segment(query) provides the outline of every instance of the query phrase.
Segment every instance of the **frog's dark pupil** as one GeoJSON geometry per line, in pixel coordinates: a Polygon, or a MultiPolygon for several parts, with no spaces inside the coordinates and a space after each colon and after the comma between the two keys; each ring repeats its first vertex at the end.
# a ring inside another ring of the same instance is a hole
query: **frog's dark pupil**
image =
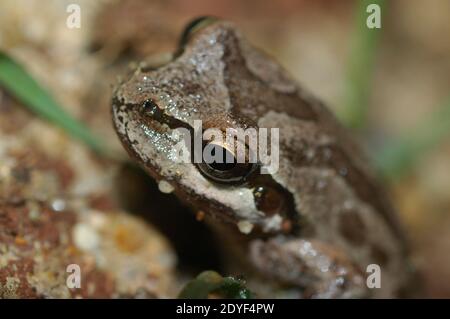
{"type": "Polygon", "coordinates": [[[227,171],[231,170],[235,168],[237,164],[234,155],[225,148],[218,146],[214,146],[211,151],[211,155],[215,158],[216,152],[221,153],[221,155],[218,162],[214,160],[212,163],[208,163],[208,164],[212,169],[220,171],[227,171]]]}
{"type": "Polygon", "coordinates": [[[227,171],[231,170],[236,167],[236,163],[213,163],[209,164],[209,166],[217,171],[227,171]]]}
{"type": "Polygon", "coordinates": [[[245,182],[247,177],[257,168],[257,165],[246,161],[242,163],[235,155],[232,148],[231,150],[227,144],[217,144],[213,141],[205,144],[203,147],[203,161],[196,165],[202,175],[215,182],[223,184],[237,184],[245,182]]]}
{"type": "Polygon", "coordinates": [[[233,169],[236,167],[236,163],[218,163],[214,162],[208,165],[214,170],[223,171],[228,171],[233,169]]]}

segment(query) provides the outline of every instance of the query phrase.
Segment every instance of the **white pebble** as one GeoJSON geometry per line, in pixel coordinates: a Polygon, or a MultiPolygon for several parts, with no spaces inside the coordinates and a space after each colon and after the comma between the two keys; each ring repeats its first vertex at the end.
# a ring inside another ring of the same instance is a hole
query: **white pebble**
{"type": "Polygon", "coordinates": [[[66,207],[66,203],[63,199],[57,198],[52,201],[51,206],[54,211],[59,212],[64,211],[66,207]]]}
{"type": "Polygon", "coordinates": [[[95,229],[89,225],[80,223],[74,226],[73,233],[73,239],[76,246],[82,250],[92,251],[98,247],[100,240],[99,236],[95,229]]]}
{"type": "Polygon", "coordinates": [[[237,223],[237,225],[241,233],[245,234],[249,234],[252,230],[254,226],[253,224],[246,220],[242,220],[237,223]]]}
{"type": "Polygon", "coordinates": [[[158,185],[159,190],[163,193],[167,193],[168,194],[172,192],[173,192],[174,188],[171,184],[164,180],[161,180],[158,185]]]}

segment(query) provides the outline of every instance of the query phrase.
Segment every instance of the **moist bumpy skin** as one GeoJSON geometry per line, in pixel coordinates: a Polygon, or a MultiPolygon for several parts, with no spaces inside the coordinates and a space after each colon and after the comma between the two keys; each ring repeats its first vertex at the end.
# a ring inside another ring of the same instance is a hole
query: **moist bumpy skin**
{"type": "Polygon", "coordinates": [[[390,205],[376,183],[364,157],[347,133],[321,103],[303,91],[276,62],[248,44],[231,23],[217,20],[203,21],[184,35],[182,47],[172,61],[156,68],[142,65],[117,87],[113,100],[113,122],[121,141],[132,157],[140,163],[154,179],[170,184],[177,196],[196,210],[200,210],[247,235],[242,248],[253,266],[262,274],[284,284],[297,287],[303,297],[398,297],[409,276],[402,237],[390,205]],[[173,133],[175,128],[182,127],[192,130],[195,120],[202,120],[203,129],[216,128],[223,130],[227,128],[279,128],[279,169],[271,174],[253,173],[240,184],[219,184],[201,173],[195,163],[178,163],[176,149],[181,137],[173,133]],[[366,285],[366,269],[369,264],[378,264],[381,268],[381,288],[368,289],[366,285]]]}

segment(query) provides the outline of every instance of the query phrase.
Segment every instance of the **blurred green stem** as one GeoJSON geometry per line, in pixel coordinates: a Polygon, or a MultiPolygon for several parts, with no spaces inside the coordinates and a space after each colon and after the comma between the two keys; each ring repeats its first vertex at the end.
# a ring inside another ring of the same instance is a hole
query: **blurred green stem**
{"type": "Polygon", "coordinates": [[[424,154],[441,142],[446,136],[450,136],[450,97],[445,104],[436,111],[432,113],[429,118],[423,121],[415,128],[411,130],[406,134],[389,143],[375,158],[377,167],[382,174],[391,179],[401,178],[424,154]]]}
{"type": "Polygon", "coordinates": [[[355,18],[355,32],[352,39],[352,45],[348,62],[348,68],[346,72],[346,83],[344,89],[344,98],[342,110],[339,115],[342,121],[348,126],[352,128],[359,129],[365,126],[366,122],[371,83],[375,59],[379,39],[383,25],[381,25],[381,29],[369,29],[366,22],[371,13],[366,12],[368,5],[373,4],[378,4],[381,9],[381,21],[386,13],[386,9],[385,0],[359,0],[355,18]]]}
{"type": "Polygon", "coordinates": [[[59,126],[74,137],[84,142],[94,150],[104,155],[110,155],[105,143],[91,133],[88,128],[71,116],[53,99],[51,95],[34,80],[22,66],[5,54],[0,51],[0,84],[27,107],[37,114],[59,126]]]}

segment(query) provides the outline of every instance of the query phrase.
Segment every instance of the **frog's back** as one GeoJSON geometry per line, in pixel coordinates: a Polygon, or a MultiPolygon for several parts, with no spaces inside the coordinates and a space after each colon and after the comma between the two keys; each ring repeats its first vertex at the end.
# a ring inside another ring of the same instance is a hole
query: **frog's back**
{"type": "Polygon", "coordinates": [[[279,169],[272,177],[292,194],[301,223],[300,236],[318,238],[347,252],[363,271],[371,264],[379,264],[386,278],[383,282],[384,286],[379,295],[383,296],[385,292],[400,289],[408,279],[409,266],[407,264],[405,240],[395,213],[385,192],[379,185],[366,157],[357,142],[352,138],[351,133],[342,126],[323,104],[300,88],[284,69],[263,53],[240,40],[240,34],[233,31],[221,33],[224,50],[222,60],[224,64],[223,78],[227,88],[230,101],[232,118],[259,128],[279,128],[279,158],[279,169]]]}

